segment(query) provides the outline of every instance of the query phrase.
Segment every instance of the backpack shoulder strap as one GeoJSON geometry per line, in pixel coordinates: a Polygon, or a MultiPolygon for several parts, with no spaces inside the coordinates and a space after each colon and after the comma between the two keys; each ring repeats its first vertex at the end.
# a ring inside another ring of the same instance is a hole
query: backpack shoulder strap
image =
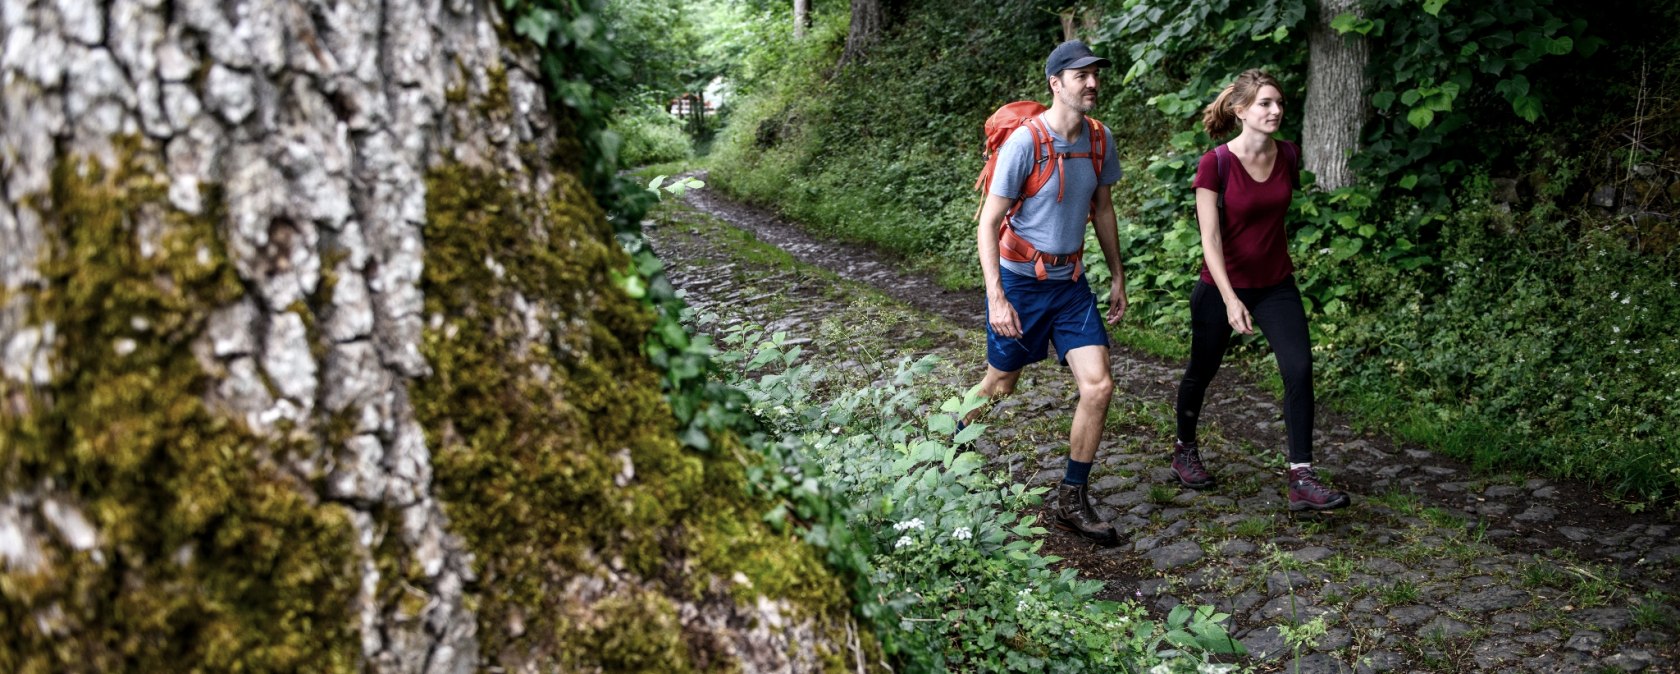
{"type": "Polygon", "coordinates": [[[1294,189],[1299,189],[1301,185],[1300,176],[1302,165],[1300,148],[1298,144],[1290,141],[1280,141],[1280,152],[1287,154],[1289,160],[1286,165],[1290,171],[1291,184],[1294,189]]]}
{"type": "Polygon", "coordinates": [[[1032,163],[1022,189],[1020,200],[1035,195],[1047,183],[1052,172],[1054,155],[1053,139],[1041,116],[1036,115],[1026,120],[1022,125],[1027,128],[1032,137],[1033,154],[1031,159],[1032,163]]]}
{"type": "Polygon", "coordinates": [[[1100,184],[1103,171],[1103,166],[1108,146],[1108,135],[1103,125],[1092,117],[1086,116],[1090,138],[1090,145],[1092,153],[1092,161],[1098,182],[1100,184]]]}

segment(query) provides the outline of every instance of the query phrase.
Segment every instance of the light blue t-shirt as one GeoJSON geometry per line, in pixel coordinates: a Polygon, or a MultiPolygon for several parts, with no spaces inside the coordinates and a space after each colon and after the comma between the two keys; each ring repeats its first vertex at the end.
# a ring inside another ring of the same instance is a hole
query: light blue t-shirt
{"type": "MultiPolygon", "coordinates": [[[[1056,255],[1077,252],[1083,245],[1092,199],[1099,182],[1089,158],[1065,158],[1062,163],[1067,180],[1061,201],[1057,201],[1058,188],[1063,177],[1054,168],[1049,179],[1035,196],[1027,198],[1010,221],[1012,229],[1041,252],[1056,255]]],[[[1023,125],[1010,135],[999,150],[998,163],[990,188],[992,194],[1012,199],[1019,197],[1033,166],[1032,132],[1023,125]]],[[[1087,127],[1076,142],[1071,144],[1051,129],[1052,145],[1057,153],[1090,153],[1092,131],[1087,127]]],[[[1112,185],[1121,178],[1121,170],[1111,133],[1105,155],[1100,185],[1112,185]]],[[[1047,278],[1065,280],[1072,278],[1074,264],[1046,265],[1047,278]]],[[[1000,259],[1001,266],[1015,273],[1036,277],[1033,264],[1000,259]]]]}

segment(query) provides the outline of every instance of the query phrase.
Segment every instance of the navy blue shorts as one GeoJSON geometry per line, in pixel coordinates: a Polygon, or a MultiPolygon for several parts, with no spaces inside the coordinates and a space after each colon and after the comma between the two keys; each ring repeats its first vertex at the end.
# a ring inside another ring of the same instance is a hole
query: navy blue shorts
{"type": "Polygon", "coordinates": [[[1073,349],[1091,345],[1110,346],[1109,336],[1097,308],[1095,295],[1083,276],[1077,281],[1055,280],[1039,281],[1035,278],[1000,269],[1003,292],[1016,312],[1022,328],[1022,336],[1016,339],[1000,338],[992,330],[987,306],[987,361],[999,371],[1012,372],[1048,357],[1048,346],[1053,340],[1059,363],[1066,365],[1066,354],[1073,349]]]}

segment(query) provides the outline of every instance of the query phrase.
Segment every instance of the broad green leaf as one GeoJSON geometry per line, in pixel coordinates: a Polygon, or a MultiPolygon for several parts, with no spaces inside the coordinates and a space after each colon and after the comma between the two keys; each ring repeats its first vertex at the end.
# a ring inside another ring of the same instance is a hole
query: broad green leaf
{"type": "Polygon", "coordinates": [[[1426,127],[1433,122],[1435,116],[1433,111],[1426,107],[1415,107],[1407,114],[1407,121],[1415,127],[1420,129],[1426,127]]]}
{"type": "Polygon", "coordinates": [[[1416,174],[1408,174],[1400,180],[1398,184],[1401,188],[1410,190],[1417,185],[1419,179],[1416,174]]]}
{"type": "Polygon", "coordinates": [[[1572,38],[1568,36],[1564,36],[1552,40],[1550,44],[1550,53],[1553,55],[1568,55],[1574,48],[1574,44],[1572,38]]]}
{"type": "Polygon", "coordinates": [[[985,458],[981,455],[975,452],[964,452],[956,457],[950,468],[950,472],[956,475],[966,475],[981,467],[985,464],[985,458]]]}
{"type": "Polygon", "coordinates": [[[946,414],[936,414],[929,419],[928,427],[930,432],[939,435],[949,435],[956,432],[956,421],[953,417],[946,414]]]}
{"type": "Polygon", "coordinates": [[[1379,109],[1386,111],[1394,102],[1396,98],[1395,92],[1391,91],[1382,91],[1373,95],[1371,99],[1372,105],[1379,109]]]}
{"type": "Polygon", "coordinates": [[[1531,123],[1536,122],[1542,111],[1541,102],[1539,98],[1534,96],[1520,96],[1513,103],[1513,111],[1520,117],[1526,121],[1531,123]]]}
{"type": "Polygon", "coordinates": [[[1413,106],[1421,99],[1423,95],[1421,91],[1417,89],[1413,89],[1405,92],[1401,97],[1401,102],[1407,106],[1413,106]]]}
{"type": "Polygon", "coordinates": [[[1422,0],[1423,10],[1432,16],[1439,16],[1440,12],[1449,0],[1422,0]]]}
{"type": "Polygon", "coordinates": [[[978,423],[967,425],[951,442],[956,445],[962,445],[977,439],[987,428],[987,424],[978,423]]]}
{"type": "Polygon", "coordinates": [[[1359,23],[1359,17],[1352,13],[1344,13],[1335,17],[1331,22],[1331,27],[1341,34],[1345,34],[1354,30],[1355,25],[1359,23]]]}

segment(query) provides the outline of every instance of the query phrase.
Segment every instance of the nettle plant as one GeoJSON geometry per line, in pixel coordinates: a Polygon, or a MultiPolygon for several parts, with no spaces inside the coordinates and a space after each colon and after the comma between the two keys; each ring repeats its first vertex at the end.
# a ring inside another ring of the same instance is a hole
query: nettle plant
{"type": "Polygon", "coordinates": [[[956,420],[984,403],[972,394],[940,398],[942,387],[929,380],[939,361],[932,356],[885,365],[873,384],[847,388],[814,363],[800,361],[801,346],[790,346],[785,332],[768,335],[754,325],[726,330],[720,340],[727,350],[717,360],[734,365],[729,383],[746,393],[750,412],[765,426],[774,460],[760,467],[757,483],[785,500],[766,517],[781,526],[801,527],[807,540],[856,553],[841,553],[864,578],[856,593],[864,614],[874,618],[878,636],[909,671],[1229,671],[1230,667],[1210,664],[1211,654],[1244,652],[1222,627],[1229,616],[1207,607],[1176,609],[1164,624],[1151,622],[1137,603],[1098,600],[1102,582],[1081,580],[1073,568],[1056,569],[1057,557],[1039,554],[1045,530],[1027,510],[1039,504],[1048,488],[1013,484],[1005,472],[986,470],[986,458],[963,447],[986,431],[978,422],[956,433],[956,420]]]}

